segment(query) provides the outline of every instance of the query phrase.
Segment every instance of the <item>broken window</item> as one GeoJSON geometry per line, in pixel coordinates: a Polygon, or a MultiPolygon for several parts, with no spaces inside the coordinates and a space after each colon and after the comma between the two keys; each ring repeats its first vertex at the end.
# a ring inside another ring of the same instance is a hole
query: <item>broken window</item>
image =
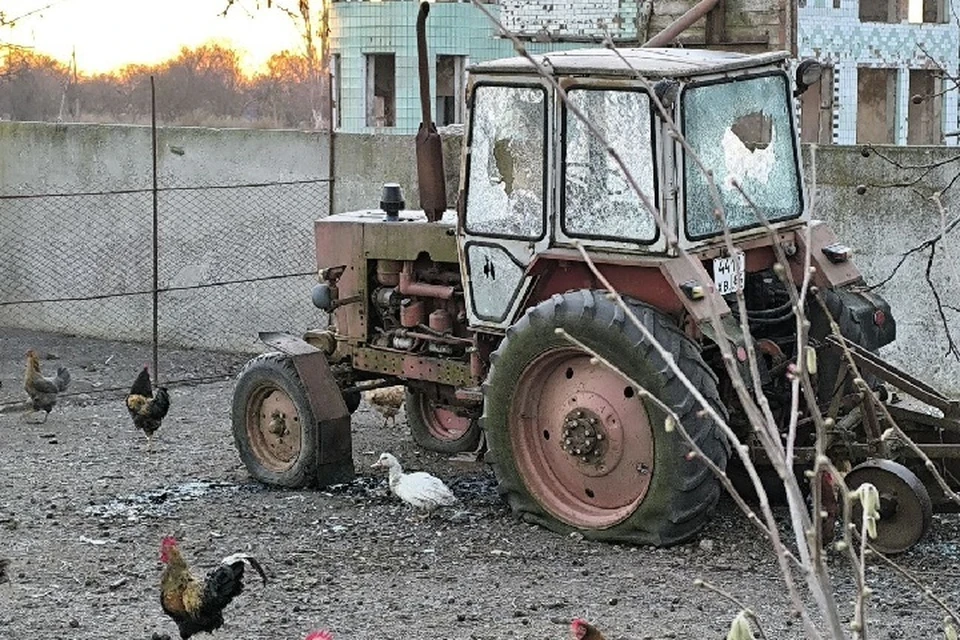
{"type": "Polygon", "coordinates": [[[899,13],[898,0],[860,0],[859,7],[859,18],[861,22],[873,22],[894,23],[899,22],[899,13]]]}
{"type": "Polygon", "coordinates": [[[504,319],[513,302],[514,295],[523,279],[524,269],[501,247],[471,243],[466,246],[467,260],[474,312],[479,317],[486,320],[499,321],[504,319]]]}
{"type": "Polygon", "coordinates": [[[909,0],[908,9],[908,22],[913,23],[942,23],[947,21],[947,15],[944,0],[909,0]]]}
{"type": "Polygon", "coordinates": [[[470,135],[466,215],[466,226],[469,233],[525,238],[541,238],[544,232],[544,192],[546,96],[542,87],[531,87],[479,85],[474,92],[470,135]]]}
{"type": "Polygon", "coordinates": [[[928,70],[909,70],[909,90],[910,100],[908,104],[907,131],[907,145],[937,145],[942,144],[942,102],[939,93],[940,81],[936,72],[928,70]]]}
{"type": "Polygon", "coordinates": [[[618,153],[642,193],[654,204],[654,160],[650,100],[646,93],[634,91],[592,90],[576,89],[568,92],[569,101],[601,132],[603,139],[599,139],[589,131],[587,125],[569,109],[565,114],[564,205],[563,231],[569,235],[643,241],[655,240],[657,230],[653,217],[626,179],[618,164],[607,150],[605,142],[618,153]]]}
{"type": "Polygon", "coordinates": [[[857,143],[895,144],[896,100],[896,69],[874,68],[859,68],[857,83],[857,143]]]}
{"type": "Polygon", "coordinates": [[[800,97],[801,109],[801,142],[827,144],[832,143],[833,121],[833,68],[824,66],[819,81],[807,89],[800,97]]]}
{"type": "Polygon", "coordinates": [[[722,82],[690,86],[681,94],[683,131],[692,150],[712,175],[712,181],[689,155],[684,157],[686,230],[688,237],[698,238],[721,232],[721,226],[714,213],[720,208],[730,229],[748,228],[766,220],[772,222],[799,216],[803,212],[788,80],[782,73],[722,82]]]}
{"type": "Polygon", "coordinates": [[[436,67],[436,123],[440,126],[463,122],[463,104],[464,88],[465,56],[438,55],[436,67]]]}
{"type": "Polygon", "coordinates": [[[366,125],[372,127],[392,127],[396,125],[396,89],[395,58],[394,54],[367,54],[366,59],[366,125]]]}

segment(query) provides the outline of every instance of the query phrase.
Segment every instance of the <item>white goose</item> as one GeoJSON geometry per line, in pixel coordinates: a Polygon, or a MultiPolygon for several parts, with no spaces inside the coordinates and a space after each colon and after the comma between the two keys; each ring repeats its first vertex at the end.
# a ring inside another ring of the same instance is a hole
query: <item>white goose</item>
{"type": "Polygon", "coordinates": [[[449,506],[457,503],[457,499],[450,489],[438,478],[425,472],[404,473],[400,464],[396,457],[389,453],[383,452],[372,468],[387,468],[389,472],[389,485],[392,492],[404,502],[424,512],[431,512],[441,506],[449,506]]]}

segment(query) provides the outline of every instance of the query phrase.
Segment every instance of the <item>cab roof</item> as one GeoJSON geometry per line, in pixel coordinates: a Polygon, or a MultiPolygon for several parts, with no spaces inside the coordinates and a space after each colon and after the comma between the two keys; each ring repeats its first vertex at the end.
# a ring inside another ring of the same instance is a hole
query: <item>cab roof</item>
{"type": "MultiPolygon", "coordinates": [[[[638,72],[643,76],[656,77],[682,77],[723,72],[777,63],[789,57],[790,53],[783,51],[755,54],[721,51],[669,48],[619,48],[615,51],[601,47],[552,52],[530,56],[543,68],[552,69],[553,75],[594,75],[631,76],[638,72]]],[[[517,56],[479,63],[471,67],[472,73],[509,74],[519,74],[531,71],[534,67],[526,57],[517,56]]]]}

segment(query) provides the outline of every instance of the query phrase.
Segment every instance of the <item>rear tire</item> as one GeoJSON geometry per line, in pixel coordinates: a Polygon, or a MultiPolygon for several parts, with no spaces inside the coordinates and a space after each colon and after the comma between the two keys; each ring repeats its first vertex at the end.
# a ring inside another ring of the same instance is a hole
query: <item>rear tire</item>
{"type": "Polygon", "coordinates": [[[435,404],[426,394],[408,388],[406,392],[405,405],[406,416],[413,440],[423,449],[440,453],[457,453],[476,450],[480,437],[480,428],[478,419],[456,415],[453,411],[435,404]]]}
{"type": "Polygon", "coordinates": [[[267,353],[250,360],[239,374],[234,392],[231,412],[233,437],[241,459],[254,479],[272,485],[297,488],[314,485],[316,481],[319,435],[306,390],[290,357],[281,353],[267,353]]]}
{"type": "MultiPolygon", "coordinates": [[[[689,448],[678,431],[667,432],[664,427],[666,414],[649,401],[642,401],[637,386],[589,356],[556,331],[560,328],[601,355],[671,408],[702,451],[720,468],[725,469],[730,447],[712,418],[700,415],[700,407],[645,336],[603,292],[583,290],[555,296],[531,309],[511,328],[492,358],[492,366],[484,388],[484,415],[482,419],[501,491],[518,516],[561,533],[580,531],[586,538],[662,546],[684,542],[704,526],[719,497],[719,482],[701,460],[686,460],[689,448]]],[[[720,403],[716,377],[702,360],[697,346],[679,331],[671,320],[649,306],[634,301],[630,307],[643,324],[673,356],[682,371],[721,416],[727,415],[720,403]]]]}

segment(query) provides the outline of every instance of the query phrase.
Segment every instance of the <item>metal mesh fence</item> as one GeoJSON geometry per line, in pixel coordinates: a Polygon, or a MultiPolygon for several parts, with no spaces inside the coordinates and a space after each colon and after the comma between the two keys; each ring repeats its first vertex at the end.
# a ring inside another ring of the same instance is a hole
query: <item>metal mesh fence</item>
{"type": "MultiPolygon", "coordinates": [[[[157,316],[159,349],[195,348],[220,351],[254,351],[258,330],[283,330],[297,333],[323,320],[309,300],[315,272],[313,221],[328,212],[328,180],[316,179],[249,184],[169,185],[157,189],[157,316]]],[[[0,327],[147,343],[153,340],[154,225],[152,189],[91,192],[15,195],[0,195],[0,327]]]]}
{"type": "Polygon", "coordinates": [[[110,336],[125,340],[144,340],[150,337],[151,317],[151,289],[152,251],[151,194],[147,190],[77,194],[38,194],[12,196],[0,195],[0,326],[55,332],[110,336]]]}
{"type": "Polygon", "coordinates": [[[259,330],[285,330],[299,332],[318,321],[317,311],[310,302],[310,289],[315,280],[313,221],[327,212],[327,181],[316,180],[229,187],[194,187],[161,192],[159,226],[160,332],[164,343],[232,350],[249,349],[259,330]]]}

